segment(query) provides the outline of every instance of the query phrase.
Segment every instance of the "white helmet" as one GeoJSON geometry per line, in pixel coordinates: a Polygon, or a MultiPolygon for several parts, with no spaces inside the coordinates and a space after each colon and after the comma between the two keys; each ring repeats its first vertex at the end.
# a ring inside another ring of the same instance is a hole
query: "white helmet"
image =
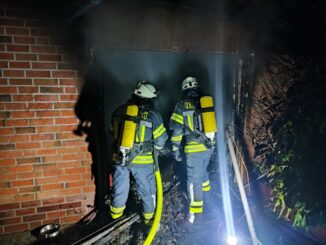
{"type": "Polygon", "coordinates": [[[197,88],[199,86],[197,81],[196,78],[192,77],[188,77],[184,79],[182,83],[182,91],[184,91],[188,89],[195,88],[197,88]]]}
{"type": "Polygon", "coordinates": [[[142,81],[138,83],[137,87],[134,91],[134,92],[132,93],[141,98],[146,98],[151,99],[157,97],[157,91],[156,87],[149,82],[147,81],[142,81]]]}

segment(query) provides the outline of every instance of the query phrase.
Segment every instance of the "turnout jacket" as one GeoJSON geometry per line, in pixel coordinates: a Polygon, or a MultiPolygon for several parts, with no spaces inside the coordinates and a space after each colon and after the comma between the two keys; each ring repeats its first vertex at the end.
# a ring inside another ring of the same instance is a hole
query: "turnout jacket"
{"type": "Polygon", "coordinates": [[[202,122],[200,110],[199,99],[185,98],[177,103],[175,107],[174,111],[170,119],[169,127],[172,132],[171,142],[173,151],[179,149],[181,143],[183,138],[185,139],[185,143],[184,152],[187,154],[191,153],[202,152],[208,150],[204,143],[206,138],[204,135],[202,122]]]}
{"type": "MultiPolygon", "coordinates": [[[[135,153],[133,158],[131,161],[132,164],[149,164],[154,163],[153,154],[153,148],[159,150],[163,149],[165,143],[168,138],[165,127],[164,127],[162,118],[159,112],[155,111],[150,105],[138,105],[138,115],[136,118],[136,130],[133,149],[131,150],[135,153]]],[[[126,115],[126,109],[128,105],[133,103],[128,103],[121,106],[115,110],[112,116],[111,121],[110,129],[113,135],[114,141],[114,146],[113,161],[119,161],[119,148],[118,144],[122,133],[124,120],[126,115]]]]}

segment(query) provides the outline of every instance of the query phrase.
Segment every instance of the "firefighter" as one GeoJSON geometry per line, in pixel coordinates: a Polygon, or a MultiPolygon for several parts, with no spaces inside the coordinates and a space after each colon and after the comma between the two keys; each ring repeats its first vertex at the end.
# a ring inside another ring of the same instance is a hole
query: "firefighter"
{"type": "Polygon", "coordinates": [[[187,187],[189,202],[189,212],[184,224],[191,225],[195,223],[199,224],[200,222],[203,210],[203,192],[208,192],[211,188],[207,169],[210,158],[214,150],[217,129],[213,101],[211,96],[203,96],[203,93],[198,84],[196,78],[192,77],[188,77],[183,80],[181,88],[183,98],[176,105],[170,120],[169,128],[171,129],[172,133],[171,141],[172,145],[172,151],[174,158],[177,162],[181,162],[182,158],[180,153],[182,140],[184,139],[184,145],[183,149],[186,160],[187,178],[187,187]]]}
{"type": "Polygon", "coordinates": [[[150,224],[154,214],[156,202],[156,188],[155,183],[153,150],[162,150],[168,137],[160,114],[154,108],[153,103],[153,99],[157,97],[157,88],[147,81],[141,81],[134,90],[131,98],[126,104],[119,107],[113,114],[111,122],[111,127],[114,139],[114,147],[113,160],[114,164],[112,201],[110,207],[111,218],[116,219],[122,216],[124,211],[129,192],[130,178],[130,172],[135,180],[137,190],[142,200],[143,214],[145,224],[150,224]]]}

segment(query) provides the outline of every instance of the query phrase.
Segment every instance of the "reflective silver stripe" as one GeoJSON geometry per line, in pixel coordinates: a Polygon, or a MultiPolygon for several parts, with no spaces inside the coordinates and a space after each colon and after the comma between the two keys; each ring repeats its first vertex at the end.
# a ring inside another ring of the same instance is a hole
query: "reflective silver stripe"
{"type": "Polygon", "coordinates": [[[152,128],[152,123],[150,122],[141,120],[140,123],[141,126],[145,126],[149,128],[152,128]]]}
{"type": "Polygon", "coordinates": [[[183,113],[183,116],[193,115],[194,113],[194,111],[183,111],[182,115],[183,113]]]}

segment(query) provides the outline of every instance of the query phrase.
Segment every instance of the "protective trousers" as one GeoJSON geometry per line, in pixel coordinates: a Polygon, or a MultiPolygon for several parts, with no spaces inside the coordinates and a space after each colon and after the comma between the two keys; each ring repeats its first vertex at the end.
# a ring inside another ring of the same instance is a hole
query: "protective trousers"
{"type": "Polygon", "coordinates": [[[115,166],[113,178],[113,192],[112,201],[110,209],[112,218],[116,219],[122,216],[124,211],[126,202],[128,198],[130,186],[130,172],[135,179],[137,191],[141,197],[143,208],[143,214],[146,224],[150,221],[154,214],[156,201],[156,192],[155,177],[154,173],[153,164],[132,164],[125,166],[119,165],[115,166]]]}
{"type": "Polygon", "coordinates": [[[207,169],[211,155],[212,155],[213,149],[208,149],[208,150],[200,152],[186,154],[187,170],[187,186],[189,197],[189,211],[190,215],[199,214],[203,212],[203,192],[209,191],[211,188],[209,180],[209,177],[207,169]]]}

